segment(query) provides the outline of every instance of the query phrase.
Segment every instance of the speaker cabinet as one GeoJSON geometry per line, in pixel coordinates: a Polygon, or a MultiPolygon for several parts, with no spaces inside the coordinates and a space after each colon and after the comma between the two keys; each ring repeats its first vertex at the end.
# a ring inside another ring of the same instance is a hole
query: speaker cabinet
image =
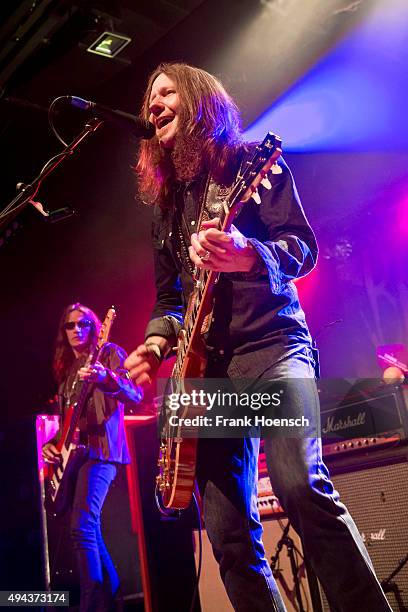
{"type": "MultiPolygon", "coordinates": [[[[340,499],[348,508],[362,536],[373,563],[378,579],[384,585],[403,560],[407,561],[408,549],[408,515],[407,510],[408,488],[408,451],[402,448],[387,454],[379,454],[359,459],[359,463],[343,466],[339,474],[339,465],[330,466],[334,485],[340,494],[340,499]]],[[[385,587],[387,598],[394,612],[399,612],[408,608],[408,563],[405,563],[385,587]]],[[[329,612],[330,608],[324,595],[322,593],[323,610],[329,612]]]]}
{"type": "MultiPolygon", "coordinates": [[[[199,590],[202,612],[233,612],[233,608],[228,598],[219,573],[218,565],[213,556],[212,548],[205,530],[203,530],[202,537],[203,554],[202,567],[199,590]]],[[[284,545],[279,556],[279,562],[275,575],[275,579],[288,612],[298,612],[299,608],[297,601],[289,557],[284,545]]],[[[311,597],[304,562],[301,542],[299,537],[291,527],[288,534],[294,543],[303,608],[307,610],[312,610],[311,597]]],[[[282,535],[282,528],[286,522],[285,518],[281,523],[274,519],[262,521],[264,531],[263,540],[267,559],[270,563],[271,558],[275,553],[277,544],[282,535]]],[[[198,532],[195,532],[196,550],[196,566],[198,563],[198,532]]]]}

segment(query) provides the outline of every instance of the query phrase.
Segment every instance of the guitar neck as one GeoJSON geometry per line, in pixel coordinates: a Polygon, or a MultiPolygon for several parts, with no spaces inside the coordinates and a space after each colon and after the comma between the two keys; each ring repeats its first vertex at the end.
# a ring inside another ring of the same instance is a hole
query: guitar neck
{"type": "Polygon", "coordinates": [[[206,325],[206,319],[211,313],[213,289],[220,273],[218,273],[202,270],[198,276],[198,280],[195,281],[195,286],[189,300],[184,321],[184,327],[179,339],[177,358],[173,371],[173,377],[178,378],[182,376],[183,367],[187,355],[193,353],[203,361],[205,358],[205,351],[203,348],[201,340],[202,334],[206,325]]]}
{"type": "MultiPolygon", "coordinates": [[[[181,377],[186,357],[189,353],[193,353],[204,362],[206,356],[202,341],[202,336],[208,329],[211,322],[207,320],[210,316],[212,311],[214,287],[219,278],[220,273],[206,270],[197,270],[194,288],[190,296],[186,312],[184,323],[183,333],[179,339],[178,353],[176,363],[172,373],[175,378],[181,377]]],[[[238,210],[234,205],[241,192],[233,189],[224,206],[225,215],[220,227],[221,231],[229,231],[238,210]]]]}
{"type": "MultiPolygon", "coordinates": [[[[81,387],[78,399],[72,407],[70,407],[71,411],[68,430],[67,429],[63,444],[68,449],[73,440],[75,432],[79,425],[79,422],[92,384],[87,381],[82,381],[81,387]]],[[[83,367],[91,366],[96,362],[99,352],[97,346],[88,357],[83,367]]],[[[76,379],[78,381],[78,374],[76,379]]]]}

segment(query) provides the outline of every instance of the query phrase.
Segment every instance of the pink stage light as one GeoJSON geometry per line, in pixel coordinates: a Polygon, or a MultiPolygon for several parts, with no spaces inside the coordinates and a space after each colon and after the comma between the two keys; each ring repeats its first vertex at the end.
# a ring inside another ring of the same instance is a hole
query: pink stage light
{"type": "Polygon", "coordinates": [[[397,213],[396,226],[397,234],[402,238],[408,238],[408,194],[402,199],[397,206],[397,213]]]}

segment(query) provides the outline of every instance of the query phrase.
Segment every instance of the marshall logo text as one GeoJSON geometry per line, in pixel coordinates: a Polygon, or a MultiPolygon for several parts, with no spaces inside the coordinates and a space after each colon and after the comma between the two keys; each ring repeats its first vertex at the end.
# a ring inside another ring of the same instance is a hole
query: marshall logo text
{"type": "Polygon", "coordinates": [[[353,428],[360,426],[365,425],[366,421],[366,411],[361,411],[363,412],[359,412],[357,416],[353,417],[349,415],[345,419],[338,418],[334,415],[329,416],[325,424],[322,429],[323,434],[327,434],[341,431],[353,428]]]}
{"type": "Polygon", "coordinates": [[[364,543],[368,540],[375,541],[385,541],[386,537],[385,535],[386,533],[386,528],[382,528],[375,532],[371,532],[368,536],[363,532],[362,531],[361,536],[364,543]]]}

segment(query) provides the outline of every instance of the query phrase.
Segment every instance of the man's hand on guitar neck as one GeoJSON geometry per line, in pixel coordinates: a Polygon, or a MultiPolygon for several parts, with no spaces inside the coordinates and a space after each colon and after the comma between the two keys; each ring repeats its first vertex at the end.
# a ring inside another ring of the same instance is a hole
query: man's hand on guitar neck
{"type": "Polygon", "coordinates": [[[62,458],[61,455],[53,443],[46,443],[42,448],[42,457],[45,462],[53,464],[59,464],[62,458]]]}
{"type": "Polygon", "coordinates": [[[138,385],[145,389],[150,387],[156,375],[164,357],[168,352],[170,348],[168,341],[164,337],[158,336],[150,336],[145,343],[138,346],[136,350],[129,354],[123,365],[129,372],[130,377],[136,385],[138,385]]]}

